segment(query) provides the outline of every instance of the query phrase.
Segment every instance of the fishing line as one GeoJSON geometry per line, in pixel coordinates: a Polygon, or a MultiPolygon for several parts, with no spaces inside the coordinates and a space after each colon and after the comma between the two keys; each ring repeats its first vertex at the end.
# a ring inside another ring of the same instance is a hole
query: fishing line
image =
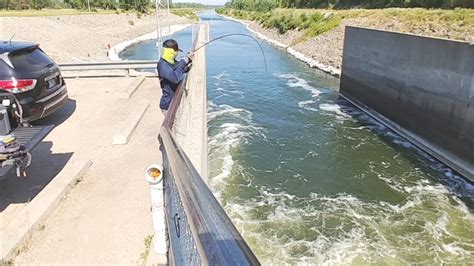
{"type": "Polygon", "coordinates": [[[251,36],[247,34],[233,33],[235,34],[228,34],[220,36],[209,41],[195,49],[194,52],[198,52],[197,51],[211,43],[220,39],[232,36],[244,36],[250,38],[255,41],[258,45],[262,54],[264,60],[265,72],[266,73],[268,73],[266,57],[264,52],[263,48],[258,40],[252,36],[251,36]]]}

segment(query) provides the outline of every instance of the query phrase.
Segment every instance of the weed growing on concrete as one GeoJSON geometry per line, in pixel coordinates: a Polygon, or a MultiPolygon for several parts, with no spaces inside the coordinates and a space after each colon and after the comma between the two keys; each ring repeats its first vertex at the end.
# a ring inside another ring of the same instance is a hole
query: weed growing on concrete
{"type": "Polygon", "coordinates": [[[83,181],[83,177],[79,177],[81,178],[77,178],[75,181],[73,186],[75,186],[81,182],[83,181]]]}
{"type": "Polygon", "coordinates": [[[13,266],[14,264],[12,261],[8,260],[0,260],[0,266],[13,266]]]}
{"type": "Polygon", "coordinates": [[[150,251],[153,238],[153,235],[148,235],[144,240],[145,250],[141,253],[140,258],[140,265],[144,265],[146,264],[146,260],[150,251]]]}

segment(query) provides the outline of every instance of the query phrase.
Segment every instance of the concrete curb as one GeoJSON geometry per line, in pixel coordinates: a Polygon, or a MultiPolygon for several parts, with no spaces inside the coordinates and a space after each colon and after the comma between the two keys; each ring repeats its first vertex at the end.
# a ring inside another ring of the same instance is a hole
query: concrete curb
{"type": "MultiPolygon", "coordinates": [[[[109,59],[113,61],[117,61],[122,60],[119,55],[123,51],[134,44],[144,41],[149,40],[156,39],[157,34],[156,30],[152,32],[130,40],[125,41],[114,46],[110,48],[107,54],[109,59]]],[[[178,24],[167,26],[161,27],[162,34],[163,36],[170,35],[176,32],[183,30],[188,27],[192,26],[192,24],[178,24]]]]}
{"type": "Polygon", "coordinates": [[[168,259],[166,255],[158,255],[154,250],[155,238],[154,236],[151,242],[152,243],[147,256],[145,263],[146,266],[155,266],[168,265],[168,259]]]}
{"type": "Polygon", "coordinates": [[[92,164],[91,159],[80,159],[72,158],[65,168],[24,208],[15,215],[18,216],[17,223],[11,223],[5,226],[1,239],[0,260],[10,260],[15,254],[16,249],[31,235],[36,227],[41,223],[56,209],[64,195],[68,193],[73,186],[75,181],[79,179],[85,174],[92,164]]]}
{"type": "Polygon", "coordinates": [[[146,101],[147,102],[142,102],[138,104],[136,109],[132,110],[120,126],[120,132],[114,135],[112,141],[112,145],[123,145],[127,144],[131,136],[146,112],[150,105],[150,102],[146,101]]]}
{"type": "Polygon", "coordinates": [[[128,99],[132,97],[132,96],[135,92],[140,86],[144,81],[146,77],[144,76],[137,76],[129,85],[125,90],[120,93],[120,99],[128,99]]]}

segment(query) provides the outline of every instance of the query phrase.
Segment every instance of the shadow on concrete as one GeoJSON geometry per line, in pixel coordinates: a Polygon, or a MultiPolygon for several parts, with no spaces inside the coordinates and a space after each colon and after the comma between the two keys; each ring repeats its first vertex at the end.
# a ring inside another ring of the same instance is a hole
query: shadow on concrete
{"type": "Polygon", "coordinates": [[[28,177],[16,177],[15,171],[11,171],[10,174],[0,181],[0,212],[4,211],[10,204],[21,203],[27,203],[33,200],[43,189],[64,167],[73,155],[73,153],[65,153],[53,154],[51,150],[53,143],[48,141],[40,143],[33,151],[32,154],[33,158],[31,166],[27,169],[28,177]]]}
{"type": "MultiPolygon", "coordinates": [[[[16,177],[14,167],[5,178],[0,181],[0,212],[4,211],[10,204],[21,203],[26,203],[34,199],[41,191],[64,167],[71,158],[73,153],[55,154],[51,153],[52,142],[48,141],[43,141],[32,150],[32,165],[27,169],[28,177],[16,177]]],[[[70,98],[62,107],[52,114],[31,124],[34,126],[53,125],[58,126],[67,120],[76,110],[76,101],[70,98]]]]}
{"type": "Polygon", "coordinates": [[[419,168],[429,176],[432,181],[443,185],[452,193],[466,204],[469,208],[474,210],[474,184],[453,169],[449,167],[439,160],[418,148],[402,136],[385,126],[379,127],[382,124],[371,118],[366,119],[368,116],[362,111],[342,97],[340,95],[336,102],[341,106],[341,111],[352,117],[364,126],[366,126],[386,144],[398,152],[415,167],[419,168]]]}
{"type": "Polygon", "coordinates": [[[70,99],[63,106],[55,112],[44,118],[30,123],[34,126],[53,125],[57,126],[63,123],[64,122],[75,112],[76,108],[76,100],[70,99]]]}

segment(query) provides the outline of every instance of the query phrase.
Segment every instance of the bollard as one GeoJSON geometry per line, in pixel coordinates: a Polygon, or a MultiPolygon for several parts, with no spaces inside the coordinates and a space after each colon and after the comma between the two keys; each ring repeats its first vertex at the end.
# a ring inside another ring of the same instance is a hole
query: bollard
{"type": "Polygon", "coordinates": [[[163,169],[162,165],[156,164],[152,164],[146,169],[145,173],[145,177],[150,186],[151,192],[152,211],[152,215],[154,234],[153,249],[156,254],[161,255],[166,255],[167,251],[164,211],[164,207],[163,184],[162,182],[163,178],[163,169]]]}

